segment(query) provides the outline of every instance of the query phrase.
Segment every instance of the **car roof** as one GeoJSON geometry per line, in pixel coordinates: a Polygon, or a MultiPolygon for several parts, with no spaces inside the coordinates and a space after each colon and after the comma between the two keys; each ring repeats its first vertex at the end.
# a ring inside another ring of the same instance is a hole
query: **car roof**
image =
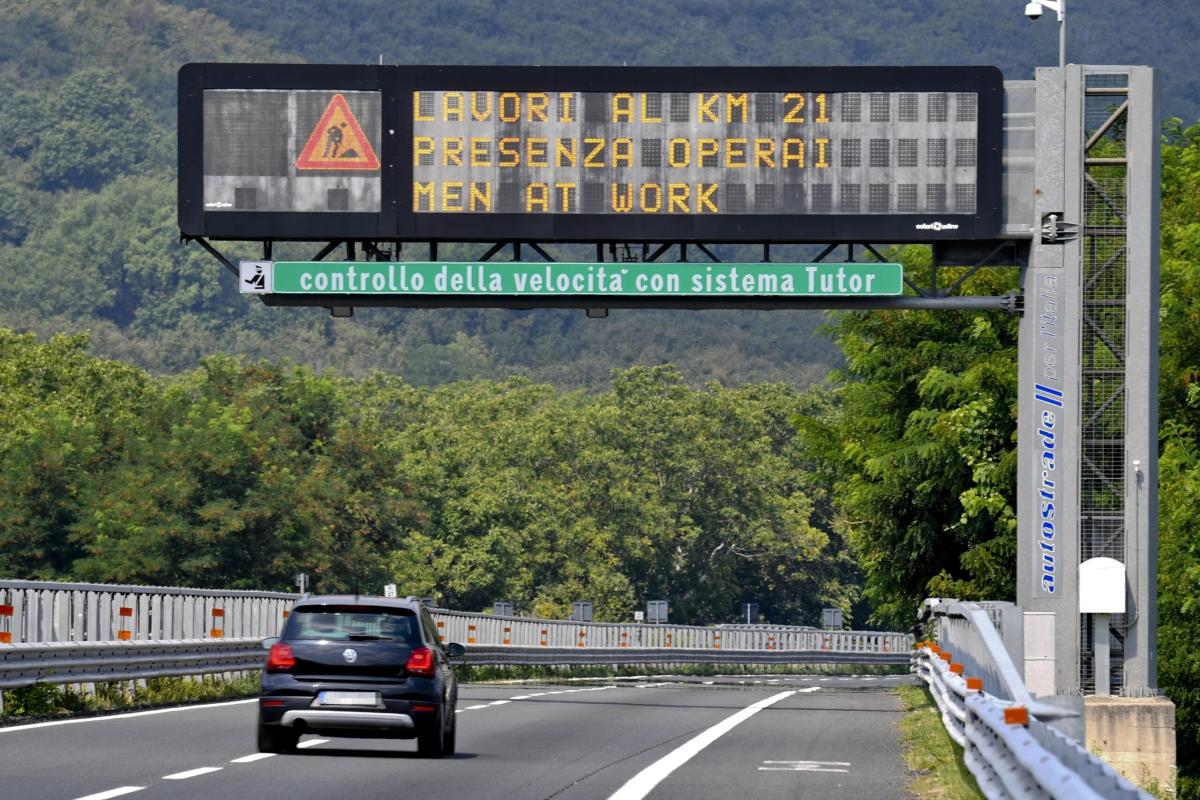
{"type": "Polygon", "coordinates": [[[310,606],[344,605],[349,606],[357,605],[377,607],[400,608],[418,612],[422,604],[414,598],[389,598],[380,596],[364,595],[320,595],[302,598],[294,603],[292,610],[310,606]]]}

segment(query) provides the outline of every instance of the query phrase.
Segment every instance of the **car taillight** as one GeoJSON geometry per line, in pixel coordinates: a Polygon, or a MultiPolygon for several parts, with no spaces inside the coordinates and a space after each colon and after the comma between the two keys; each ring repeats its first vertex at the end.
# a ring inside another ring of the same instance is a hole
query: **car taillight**
{"type": "Polygon", "coordinates": [[[270,650],[266,666],[267,672],[287,671],[292,669],[295,665],[295,659],[293,649],[288,645],[282,642],[273,644],[270,650]]]}
{"type": "Polygon", "coordinates": [[[417,647],[412,650],[405,666],[406,671],[412,675],[431,677],[435,675],[433,654],[430,649],[423,647],[417,647]]]}

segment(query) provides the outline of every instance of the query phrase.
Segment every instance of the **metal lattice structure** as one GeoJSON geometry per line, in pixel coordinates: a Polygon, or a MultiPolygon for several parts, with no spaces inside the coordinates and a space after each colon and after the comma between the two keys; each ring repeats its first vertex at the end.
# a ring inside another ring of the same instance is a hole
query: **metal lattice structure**
{"type": "MultiPolygon", "coordinates": [[[[1089,74],[1084,81],[1084,195],[1083,200],[1080,383],[1081,422],[1080,535],[1081,561],[1102,556],[1125,562],[1126,411],[1127,226],[1127,154],[1128,74],[1089,74]]],[[[1125,614],[1110,617],[1110,687],[1117,694],[1124,686],[1125,614]]],[[[1081,640],[1080,686],[1086,694],[1094,693],[1096,682],[1093,625],[1080,626],[1081,640]]]]}

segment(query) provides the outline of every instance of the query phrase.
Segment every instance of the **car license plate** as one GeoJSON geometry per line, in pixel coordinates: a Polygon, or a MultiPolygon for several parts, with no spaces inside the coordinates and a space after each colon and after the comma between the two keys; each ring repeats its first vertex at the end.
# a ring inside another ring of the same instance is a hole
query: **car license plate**
{"type": "Polygon", "coordinates": [[[326,706],[379,706],[379,694],[374,692],[323,691],[318,694],[317,705],[326,706]]]}

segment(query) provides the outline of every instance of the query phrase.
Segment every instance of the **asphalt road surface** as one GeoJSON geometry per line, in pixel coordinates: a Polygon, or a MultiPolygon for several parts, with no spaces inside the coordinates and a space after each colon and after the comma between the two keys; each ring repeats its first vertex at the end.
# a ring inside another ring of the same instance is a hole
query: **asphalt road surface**
{"type": "Polygon", "coordinates": [[[255,700],[0,728],[0,799],[17,800],[248,798],[367,800],[404,797],[498,800],[637,800],[644,797],[665,800],[823,798],[904,798],[908,772],[902,763],[895,725],[902,712],[890,689],[910,677],[785,676],[693,678],[655,677],[564,684],[463,685],[458,708],[458,754],[442,760],[417,759],[414,742],[303,737],[296,755],[263,756],[254,751],[255,700]]]}

